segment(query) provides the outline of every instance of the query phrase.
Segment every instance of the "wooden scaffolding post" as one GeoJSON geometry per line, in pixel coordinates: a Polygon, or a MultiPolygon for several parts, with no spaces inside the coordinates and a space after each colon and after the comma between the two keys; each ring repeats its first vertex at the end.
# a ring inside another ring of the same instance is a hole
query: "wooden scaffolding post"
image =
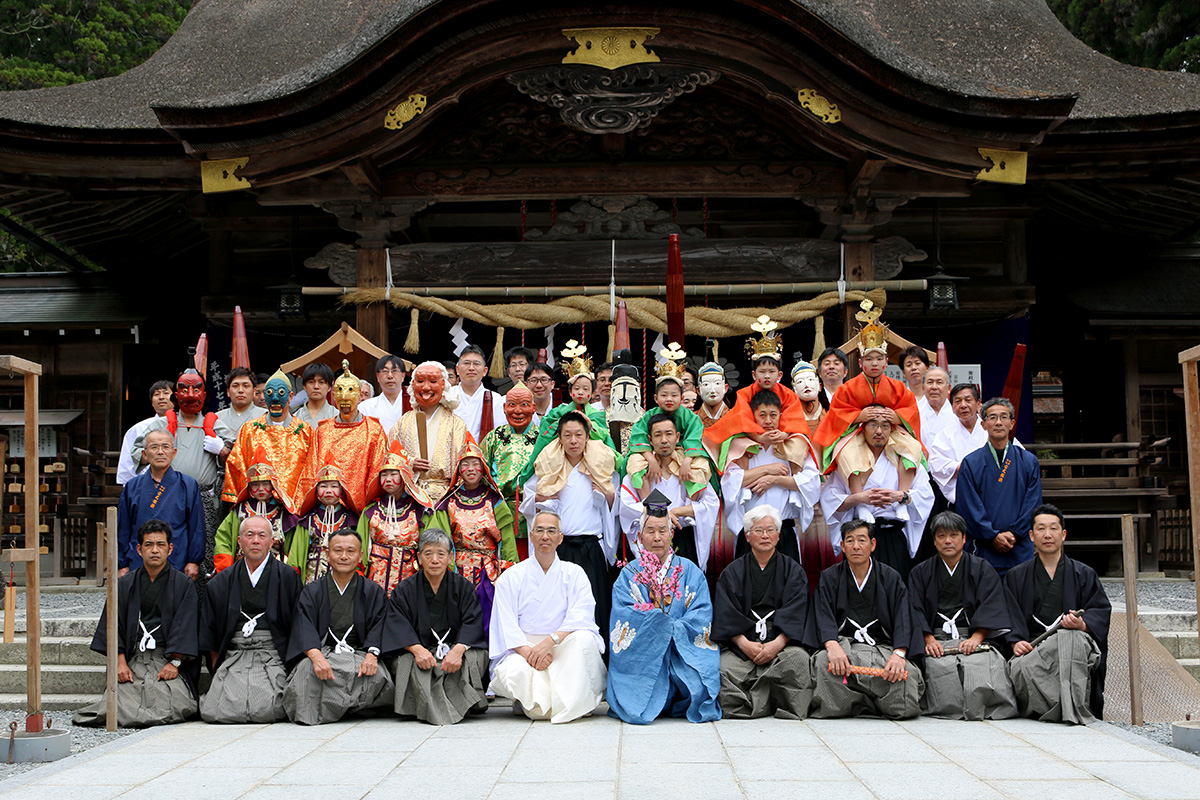
{"type": "Polygon", "coordinates": [[[106,517],[104,544],[103,548],[106,554],[107,600],[106,632],[108,645],[106,654],[107,666],[106,682],[107,690],[106,719],[106,729],[114,732],[117,728],[117,714],[118,628],[119,613],[117,584],[118,578],[118,540],[117,521],[118,513],[116,507],[108,507],[106,517]]]}
{"type": "Polygon", "coordinates": [[[22,374],[24,379],[25,424],[25,451],[24,476],[25,500],[24,549],[11,549],[4,557],[11,562],[22,561],[25,566],[27,662],[27,708],[26,731],[39,732],[43,729],[40,662],[41,636],[39,599],[40,583],[40,546],[38,526],[38,486],[39,482],[38,457],[39,427],[38,378],[42,372],[42,365],[10,355],[0,355],[0,370],[22,374]]]}
{"type": "Polygon", "coordinates": [[[1133,516],[1129,514],[1122,514],[1121,519],[1128,651],[1129,667],[1131,724],[1141,726],[1143,722],[1140,645],[1138,638],[1139,632],[1137,586],[1138,550],[1137,537],[1133,516]]]}
{"type": "Polygon", "coordinates": [[[1178,353],[1183,372],[1183,389],[1184,393],[1190,504],[1193,547],[1193,570],[1197,593],[1197,610],[1200,614],[1200,380],[1198,376],[1197,363],[1200,359],[1200,345],[1178,353]]]}

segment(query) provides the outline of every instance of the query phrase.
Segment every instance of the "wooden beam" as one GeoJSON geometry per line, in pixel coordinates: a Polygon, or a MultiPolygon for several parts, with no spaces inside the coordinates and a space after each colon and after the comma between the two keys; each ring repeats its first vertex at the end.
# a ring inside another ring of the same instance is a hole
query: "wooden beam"
{"type": "Polygon", "coordinates": [[[1137,538],[1132,515],[1124,514],[1121,519],[1127,635],[1130,696],[1131,723],[1136,726],[1141,726],[1143,722],[1142,693],[1137,590],[1137,571],[1138,555],[1137,538]]]}
{"type": "Polygon", "coordinates": [[[867,190],[888,163],[886,159],[872,158],[868,153],[859,153],[849,163],[847,173],[849,177],[847,185],[847,193],[853,196],[861,190],[867,190]]]}
{"type": "MultiPolygon", "coordinates": [[[[1191,362],[1200,361],[1200,344],[1179,353],[1178,358],[1179,363],[1183,364],[1187,362],[1191,362]]],[[[1,360],[0,362],[0,366],[4,366],[1,360]]]]}
{"type": "MultiPolygon", "coordinates": [[[[38,516],[39,502],[38,494],[39,474],[38,463],[39,399],[38,389],[40,366],[26,361],[28,367],[36,367],[38,371],[24,370],[25,446],[24,480],[25,484],[25,547],[37,553],[39,546],[38,516]]],[[[40,587],[40,566],[38,557],[25,563],[27,663],[27,710],[26,731],[37,732],[42,730],[41,653],[41,626],[39,597],[40,587]]]]}
{"type": "Polygon", "coordinates": [[[11,355],[0,355],[0,369],[20,373],[26,375],[42,375],[42,366],[37,363],[11,355]]]}
{"type": "Polygon", "coordinates": [[[342,165],[341,170],[355,187],[370,200],[378,200],[382,193],[382,179],[373,161],[368,157],[364,157],[355,161],[342,165]]]}

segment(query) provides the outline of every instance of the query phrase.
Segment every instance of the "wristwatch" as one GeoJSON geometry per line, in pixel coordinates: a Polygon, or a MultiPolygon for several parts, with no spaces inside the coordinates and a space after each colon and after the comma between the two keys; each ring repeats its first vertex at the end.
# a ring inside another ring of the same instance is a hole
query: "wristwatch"
{"type": "Polygon", "coordinates": [[[561,642],[561,638],[555,633],[550,633],[550,637],[552,641],[557,647],[561,642]]]}
{"type": "Polygon", "coordinates": [[[910,503],[910,496],[908,492],[902,492],[901,504],[906,505],[910,503]]]}
{"type": "Polygon", "coordinates": [[[170,660],[169,663],[173,666],[178,669],[181,665],[182,662],[180,658],[177,657],[170,660]]]}
{"type": "Polygon", "coordinates": [[[372,646],[367,648],[367,652],[377,657],[380,655],[380,650],[377,648],[372,646]]]}

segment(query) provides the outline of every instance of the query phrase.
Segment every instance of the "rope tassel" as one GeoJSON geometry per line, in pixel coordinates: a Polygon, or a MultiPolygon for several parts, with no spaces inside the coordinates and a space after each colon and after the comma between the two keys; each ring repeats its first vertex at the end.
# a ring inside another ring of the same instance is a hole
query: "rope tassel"
{"type": "Polygon", "coordinates": [[[503,326],[497,326],[496,331],[496,340],[490,364],[489,373],[490,377],[497,380],[505,377],[504,348],[503,339],[505,330],[503,326]]]}
{"type": "Polygon", "coordinates": [[[404,344],[405,353],[415,354],[419,353],[420,348],[419,325],[419,317],[420,309],[415,306],[411,307],[411,322],[408,334],[404,344]]]}

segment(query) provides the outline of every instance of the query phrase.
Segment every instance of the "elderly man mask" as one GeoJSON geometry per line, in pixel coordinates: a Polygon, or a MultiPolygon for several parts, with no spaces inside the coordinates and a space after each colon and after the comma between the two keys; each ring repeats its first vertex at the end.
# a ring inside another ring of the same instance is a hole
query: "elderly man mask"
{"type": "Polygon", "coordinates": [[[443,370],[434,365],[423,364],[414,371],[411,386],[414,401],[419,408],[427,413],[431,411],[441,402],[446,386],[446,377],[443,370]]]}
{"type": "Polygon", "coordinates": [[[524,431],[531,420],[535,409],[533,394],[522,382],[518,382],[505,396],[504,411],[509,425],[516,431],[524,431]]]}

